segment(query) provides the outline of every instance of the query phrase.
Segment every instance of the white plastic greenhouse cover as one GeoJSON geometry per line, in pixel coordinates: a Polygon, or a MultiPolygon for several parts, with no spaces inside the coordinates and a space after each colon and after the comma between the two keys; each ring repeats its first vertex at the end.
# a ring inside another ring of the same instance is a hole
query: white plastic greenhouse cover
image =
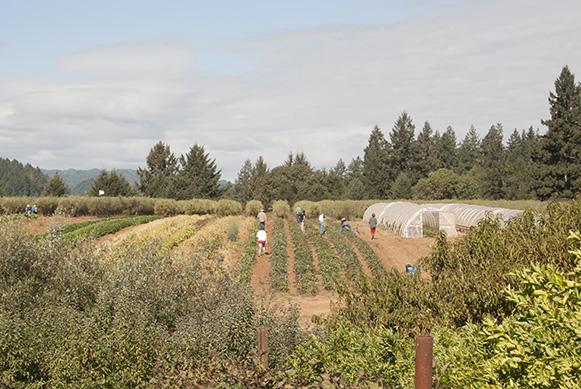
{"type": "Polygon", "coordinates": [[[402,236],[407,238],[420,237],[424,235],[423,227],[430,227],[434,229],[446,232],[448,236],[457,236],[457,227],[469,228],[488,216],[497,217],[505,222],[514,217],[520,215],[523,211],[464,204],[428,204],[420,205],[409,202],[394,202],[390,203],[375,203],[364,212],[363,220],[368,222],[372,213],[376,214],[378,221],[402,236]]]}

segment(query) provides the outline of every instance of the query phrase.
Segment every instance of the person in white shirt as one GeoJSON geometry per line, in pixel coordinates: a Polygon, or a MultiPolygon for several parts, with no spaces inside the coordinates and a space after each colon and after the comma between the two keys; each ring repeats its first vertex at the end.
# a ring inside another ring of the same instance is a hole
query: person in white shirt
{"type": "Polygon", "coordinates": [[[321,213],[319,217],[319,229],[320,235],[323,235],[325,232],[325,217],[323,213],[321,213]]]}
{"type": "Polygon", "coordinates": [[[265,253],[265,249],[267,242],[267,234],[265,230],[263,229],[259,229],[256,235],[258,248],[258,255],[261,256],[265,253]]]}

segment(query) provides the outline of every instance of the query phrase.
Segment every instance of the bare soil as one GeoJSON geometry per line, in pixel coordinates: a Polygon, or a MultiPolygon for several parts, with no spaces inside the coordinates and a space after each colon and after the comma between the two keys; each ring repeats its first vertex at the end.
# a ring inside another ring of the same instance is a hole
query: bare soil
{"type": "Polygon", "coordinates": [[[300,323],[303,328],[307,328],[311,324],[314,317],[325,317],[330,313],[337,300],[336,294],[324,290],[314,296],[305,296],[303,295],[291,296],[287,294],[277,294],[273,296],[270,301],[276,306],[281,306],[288,307],[293,305],[298,307],[300,312],[300,323]]]}
{"type": "Polygon", "coordinates": [[[51,226],[60,225],[64,225],[82,222],[87,221],[98,220],[101,218],[94,216],[66,217],[57,216],[41,216],[36,219],[25,219],[23,224],[24,224],[25,231],[33,235],[39,235],[47,233],[51,226]]]}
{"type": "Polygon", "coordinates": [[[269,255],[272,251],[274,242],[272,232],[273,234],[272,221],[274,215],[270,214],[266,216],[268,221],[266,225],[267,241],[266,254],[259,256],[255,256],[255,262],[254,262],[251,280],[251,286],[254,292],[255,296],[260,296],[262,297],[270,295],[270,271],[271,267],[269,259],[269,255]]]}
{"type": "Polygon", "coordinates": [[[354,228],[354,232],[369,243],[380,259],[381,262],[387,271],[396,270],[401,272],[405,271],[405,265],[409,263],[414,264],[421,258],[429,255],[435,243],[435,238],[430,237],[409,239],[403,238],[381,226],[377,227],[375,239],[371,240],[370,230],[366,222],[360,221],[353,222],[354,228]]]}

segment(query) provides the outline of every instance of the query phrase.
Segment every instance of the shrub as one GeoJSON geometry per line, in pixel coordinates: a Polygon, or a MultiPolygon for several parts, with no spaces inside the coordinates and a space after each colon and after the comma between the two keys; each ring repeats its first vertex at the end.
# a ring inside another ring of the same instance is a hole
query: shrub
{"type": "Polygon", "coordinates": [[[178,201],[179,207],[179,213],[183,213],[191,215],[199,215],[212,214],[216,213],[217,205],[215,201],[206,199],[193,199],[191,200],[184,200],[178,201]]]}
{"type": "Polygon", "coordinates": [[[164,199],[155,201],[154,210],[154,214],[161,216],[172,216],[176,215],[180,213],[180,207],[178,201],[171,199],[164,199]]]}
{"type": "Polygon", "coordinates": [[[58,197],[41,197],[36,200],[36,204],[41,214],[47,216],[53,215],[58,207],[59,199],[58,197]]]}
{"type": "Polygon", "coordinates": [[[461,176],[449,170],[442,168],[430,173],[428,176],[419,180],[412,190],[414,198],[431,200],[446,199],[472,199],[476,197],[478,193],[478,185],[475,179],[471,176],[461,176]]]}
{"type": "Polygon", "coordinates": [[[293,205],[293,209],[295,209],[299,207],[304,211],[306,216],[312,218],[316,218],[320,214],[320,210],[317,202],[315,202],[307,200],[303,200],[298,202],[293,205]]]}
{"type": "Polygon", "coordinates": [[[216,214],[220,216],[224,216],[237,215],[241,214],[243,210],[242,205],[238,201],[227,199],[222,199],[218,201],[216,208],[216,214]]]}
{"type": "Polygon", "coordinates": [[[86,198],[78,197],[59,197],[58,200],[58,205],[55,214],[63,216],[69,216],[71,217],[89,215],[86,198]]]}
{"type": "Polygon", "coordinates": [[[245,208],[245,213],[246,215],[255,217],[259,213],[262,208],[263,210],[263,203],[258,200],[251,200],[246,203],[245,208]]]}
{"type": "Polygon", "coordinates": [[[274,215],[281,218],[287,218],[290,212],[290,207],[287,201],[285,200],[277,200],[273,202],[273,211],[274,215]]]}

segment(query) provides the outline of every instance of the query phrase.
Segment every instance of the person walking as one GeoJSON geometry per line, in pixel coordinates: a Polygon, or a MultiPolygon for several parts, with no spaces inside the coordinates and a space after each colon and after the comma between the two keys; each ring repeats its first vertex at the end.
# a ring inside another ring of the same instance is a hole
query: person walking
{"type": "Polygon", "coordinates": [[[376,218],[375,213],[372,213],[372,215],[369,221],[370,230],[371,236],[371,240],[374,240],[375,238],[376,230],[378,222],[376,218]]]}
{"type": "Polygon", "coordinates": [[[265,252],[265,248],[267,244],[267,235],[266,231],[262,228],[263,229],[259,229],[256,235],[257,242],[258,248],[258,256],[262,256],[265,252]]]}
{"type": "Polygon", "coordinates": [[[264,211],[264,209],[260,209],[262,210],[258,213],[257,218],[259,222],[259,229],[260,229],[264,230],[266,225],[267,219],[267,217],[264,211]]]}
{"type": "Polygon", "coordinates": [[[300,226],[302,232],[304,233],[305,214],[303,210],[301,210],[299,214],[297,216],[297,221],[300,226]]]}
{"type": "Polygon", "coordinates": [[[321,213],[318,220],[319,220],[319,230],[321,237],[325,232],[325,217],[323,213],[321,213]]]}

